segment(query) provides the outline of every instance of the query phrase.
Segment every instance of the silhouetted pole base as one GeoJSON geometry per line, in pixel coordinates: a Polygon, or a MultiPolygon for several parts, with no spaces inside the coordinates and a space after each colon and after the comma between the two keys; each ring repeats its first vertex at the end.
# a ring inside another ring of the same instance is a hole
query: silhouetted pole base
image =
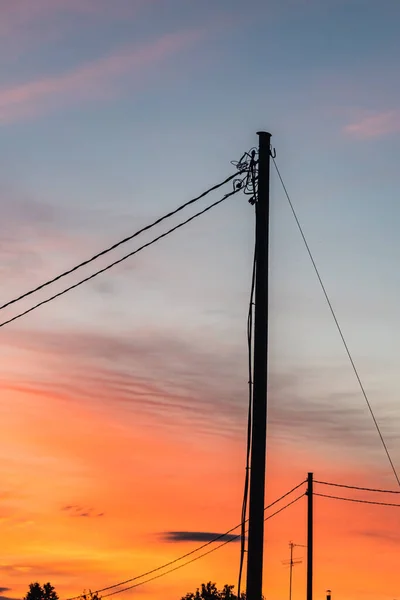
{"type": "Polygon", "coordinates": [[[313,473],[308,473],[307,482],[307,493],[306,491],[307,499],[307,600],[313,600],[313,473]]]}

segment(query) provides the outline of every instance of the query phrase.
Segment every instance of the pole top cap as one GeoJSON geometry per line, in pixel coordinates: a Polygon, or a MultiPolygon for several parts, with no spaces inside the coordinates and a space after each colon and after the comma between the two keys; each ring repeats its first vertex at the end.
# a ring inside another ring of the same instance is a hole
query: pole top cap
{"type": "Polygon", "coordinates": [[[265,136],[272,137],[270,133],[265,131],[258,131],[257,134],[259,136],[265,136]]]}

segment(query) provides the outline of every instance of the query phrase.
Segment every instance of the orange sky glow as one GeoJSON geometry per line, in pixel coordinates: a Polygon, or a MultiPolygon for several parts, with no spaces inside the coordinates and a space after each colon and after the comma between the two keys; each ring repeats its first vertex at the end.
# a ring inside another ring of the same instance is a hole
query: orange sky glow
{"type": "MultiPolygon", "coordinates": [[[[195,547],[199,543],[167,543],[161,538],[165,531],[203,531],[224,532],[238,522],[242,473],[238,466],[243,460],[243,439],[227,439],[205,433],[192,437],[178,426],[166,430],[146,415],[121,413],[104,408],[82,406],[73,396],[16,390],[13,382],[2,382],[1,432],[2,448],[1,460],[2,484],[0,526],[6,545],[7,564],[1,564],[2,582],[22,595],[31,579],[51,580],[63,598],[80,593],[82,587],[100,588],[134,576],[169,561],[195,547]]],[[[315,593],[320,599],[330,586],[339,597],[346,597],[346,589],[351,579],[370,570],[369,585],[371,598],[382,591],[382,580],[389,587],[395,584],[396,561],[393,508],[347,504],[322,498],[315,498],[315,593]]],[[[314,468],[316,479],[361,482],[364,473],[335,464],[333,460],[313,458],[289,443],[270,443],[266,501],[271,501],[304,479],[307,469],[314,468]]],[[[127,595],[144,594],[149,598],[178,597],[206,579],[237,584],[238,544],[232,543],[207,557],[127,595]]],[[[285,597],[288,583],[288,570],[281,564],[288,556],[288,541],[304,544],[306,540],[306,498],[269,521],[266,530],[266,578],[270,597],[285,597]]],[[[294,571],[294,598],[303,596],[305,583],[305,556],[303,547],[295,551],[303,561],[294,571]]]]}

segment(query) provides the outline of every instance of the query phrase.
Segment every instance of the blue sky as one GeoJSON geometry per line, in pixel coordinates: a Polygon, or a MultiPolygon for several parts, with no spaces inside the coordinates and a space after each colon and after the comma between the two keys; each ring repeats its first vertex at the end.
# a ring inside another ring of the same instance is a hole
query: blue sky
{"type": "MultiPolygon", "coordinates": [[[[396,62],[399,48],[397,25],[400,9],[395,2],[313,2],[170,2],[114,2],[54,2],[42,0],[33,7],[25,2],[5,3],[0,77],[1,155],[3,226],[7,297],[81,259],[208,187],[232,171],[230,163],[257,141],[256,132],[261,127],[272,132],[278,162],[337,312],[364,376],[385,380],[399,348],[392,328],[399,323],[397,261],[397,164],[400,124],[396,62]]],[[[99,316],[107,330],[149,324],[186,336],[189,330],[199,343],[212,346],[226,339],[241,351],[252,242],[252,211],[244,200],[233,199],[230,207],[220,208],[122,267],[30,316],[13,328],[89,327],[97,330],[99,316]]],[[[272,178],[271,282],[272,286],[271,360],[282,368],[340,362],[346,370],[346,358],[278,182],[272,178]]]]}

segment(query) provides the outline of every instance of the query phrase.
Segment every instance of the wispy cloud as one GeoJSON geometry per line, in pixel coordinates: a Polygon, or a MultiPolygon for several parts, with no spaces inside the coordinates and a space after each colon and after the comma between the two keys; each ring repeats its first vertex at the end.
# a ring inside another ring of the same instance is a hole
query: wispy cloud
{"type": "Polygon", "coordinates": [[[378,111],[362,111],[353,118],[352,122],[344,127],[344,132],[349,136],[362,139],[376,138],[386,136],[391,134],[400,133],[400,110],[394,109],[396,110],[378,111]]]}
{"type": "Polygon", "coordinates": [[[0,271],[3,275],[17,272],[23,267],[34,268],[41,262],[37,248],[37,241],[50,237],[57,238],[54,234],[55,226],[55,213],[51,207],[42,202],[37,202],[17,194],[12,190],[5,190],[2,185],[0,189],[0,208],[4,217],[0,225],[0,255],[2,259],[0,271]]]}
{"type": "Polygon", "coordinates": [[[94,508],[77,505],[65,505],[61,510],[69,514],[69,516],[76,517],[92,518],[96,518],[103,517],[104,513],[97,512],[94,508]]]}
{"type": "Polygon", "coordinates": [[[111,3],[106,0],[35,0],[35,3],[28,0],[3,0],[1,4],[0,13],[1,18],[0,23],[0,29],[1,33],[10,34],[15,34],[15,30],[25,26],[30,26],[36,21],[43,21],[43,19],[50,19],[59,14],[73,14],[95,16],[104,16],[108,18],[120,18],[134,15],[137,9],[145,4],[144,0],[115,0],[111,3]]]}
{"type": "Polygon", "coordinates": [[[200,39],[205,30],[200,30],[183,31],[172,34],[168,34],[153,42],[141,45],[129,45],[108,56],[86,64],[66,73],[57,76],[45,77],[9,87],[0,88],[0,123],[5,124],[39,115],[46,111],[61,107],[71,103],[78,103],[95,99],[108,99],[114,97],[118,92],[116,84],[129,72],[135,85],[139,85],[139,74],[141,70],[156,64],[200,39]]]}
{"type": "Polygon", "coordinates": [[[85,250],[89,243],[87,237],[84,233],[77,230],[76,224],[83,211],[74,211],[67,208],[55,207],[30,195],[1,184],[0,189],[0,208],[3,218],[0,224],[0,273],[2,277],[7,279],[8,285],[0,292],[1,300],[5,301],[6,296],[12,296],[18,289],[19,284],[23,289],[32,282],[45,277],[44,273],[51,272],[58,267],[53,264],[56,256],[65,254],[73,249],[78,253],[85,250]]]}
{"type": "MultiPolygon", "coordinates": [[[[85,401],[123,411],[135,410],[137,414],[149,415],[172,427],[177,423],[201,432],[235,435],[242,431],[246,410],[245,358],[237,347],[208,349],[191,340],[149,331],[136,331],[124,336],[97,332],[43,332],[39,335],[13,332],[12,337],[5,334],[4,343],[42,357],[34,375],[14,383],[10,380],[2,384],[10,389],[34,395],[85,401]]],[[[306,370],[270,373],[269,414],[269,430],[273,438],[310,447],[328,447],[340,445],[353,450],[362,449],[363,453],[380,452],[379,440],[365,405],[356,386],[351,389],[337,384],[337,374],[334,369],[323,369],[312,373],[306,370]]],[[[389,444],[396,435],[393,425],[380,406],[377,416],[389,444]]]]}
{"type": "Polygon", "coordinates": [[[381,530],[365,530],[357,533],[362,536],[388,544],[400,545],[400,534],[395,531],[381,530]]]}
{"type": "Polygon", "coordinates": [[[3,576],[19,576],[26,575],[32,579],[34,577],[40,578],[45,577],[61,577],[76,572],[80,572],[84,573],[93,567],[95,568],[99,566],[99,561],[95,559],[88,559],[82,558],[74,559],[58,560],[55,557],[52,561],[40,563],[32,562],[25,562],[21,561],[13,563],[4,563],[0,565],[0,574],[3,576]]]}
{"type": "Polygon", "coordinates": [[[35,49],[49,47],[48,55],[54,55],[54,45],[59,46],[61,41],[65,40],[66,44],[73,45],[73,40],[77,23],[84,24],[87,32],[89,28],[107,27],[114,24],[129,21],[134,24],[139,14],[147,10],[152,10],[152,5],[159,0],[114,0],[110,2],[106,0],[34,0],[1,0],[0,5],[0,61],[7,61],[8,67],[11,60],[20,58],[25,63],[26,53],[35,49]]]}

